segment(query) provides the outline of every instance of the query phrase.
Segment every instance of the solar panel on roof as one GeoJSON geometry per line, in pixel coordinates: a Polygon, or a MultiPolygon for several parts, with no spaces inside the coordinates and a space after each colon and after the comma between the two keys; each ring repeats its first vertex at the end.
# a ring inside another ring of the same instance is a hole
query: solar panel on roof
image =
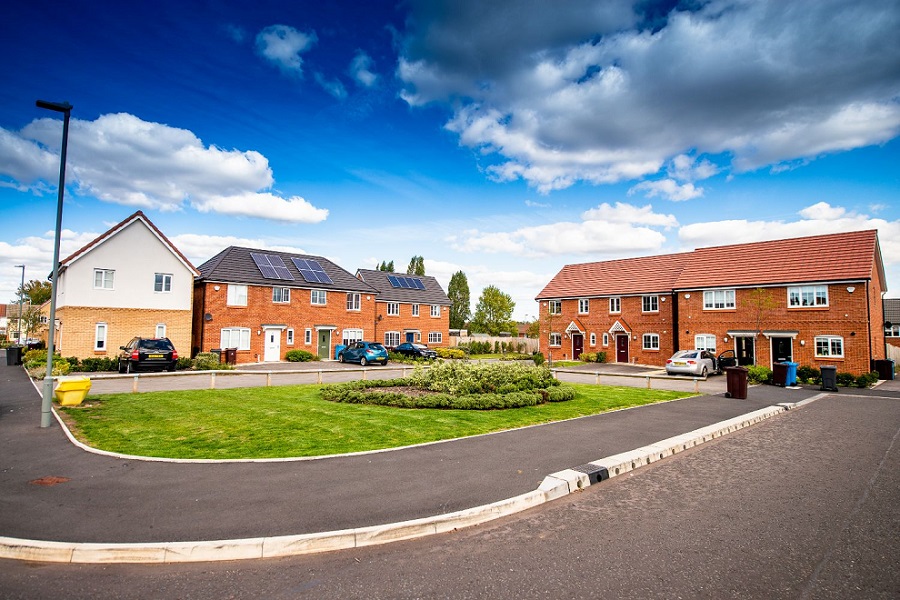
{"type": "Polygon", "coordinates": [[[398,278],[392,275],[388,275],[388,279],[393,288],[399,288],[400,284],[398,278]]]}
{"type": "Polygon", "coordinates": [[[256,253],[250,253],[251,257],[260,271],[263,277],[269,279],[281,279],[274,267],[270,263],[268,255],[256,253]]]}
{"type": "Polygon", "coordinates": [[[286,266],[282,258],[276,255],[268,255],[270,263],[281,280],[294,280],[294,278],[286,266]]]}
{"type": "Polygon", "coordinates": [[[414,278],[413,281],[417,289],[425,290],[425,288],[424,284],[421,279],[417,278],[414,278]]]}
{"type": "Polygon", "coordinates": [[[333,280],[327,275],[317,260],[309,259],[291,258],[292,261],[305,280],[310,283],[321,283],[332,284],[333,280]]]}

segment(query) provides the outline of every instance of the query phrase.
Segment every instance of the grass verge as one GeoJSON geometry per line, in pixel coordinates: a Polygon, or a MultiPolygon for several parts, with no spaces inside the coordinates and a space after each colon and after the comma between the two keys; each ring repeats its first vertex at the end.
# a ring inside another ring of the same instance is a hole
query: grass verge
{"type": "Polygon", "coordinates": [[[80,407],[56,407],[79,441],[99,449],[127,454],[156,457],[218,459],[300,457],[347,453],[395,447],[506,430],[685,397],[693,394],[659,390],[577,384],[568,384],[576,389],[576,397],[571,401],[513,409],[490,411],[397,408],[333,403],[321,399],[318,385],[305,385],[223,390],[201,390],[132,394],[119,394],[90,397],[80,407]]]}

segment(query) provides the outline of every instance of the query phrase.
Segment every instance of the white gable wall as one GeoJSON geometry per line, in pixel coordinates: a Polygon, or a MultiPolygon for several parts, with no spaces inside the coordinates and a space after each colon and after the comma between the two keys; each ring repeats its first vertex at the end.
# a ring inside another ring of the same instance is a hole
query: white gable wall
{"type": "Polygon", "coordinates": [[[192,301],[193,273],[142,220],[136,219],[71,262],[60,276],[57,299],[58,307],[70,306],[173,310],[190,310],[192,301]],[[94,288],[94,269],[115,270],[113,290],[94,288]],[[172,274],[172,292],[154,292],[155,273],[172,274]]]}

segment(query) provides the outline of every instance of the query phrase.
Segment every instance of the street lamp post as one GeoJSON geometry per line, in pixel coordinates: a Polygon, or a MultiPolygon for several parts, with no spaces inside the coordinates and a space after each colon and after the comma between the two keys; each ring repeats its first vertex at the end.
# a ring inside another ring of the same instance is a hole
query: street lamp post
{"type": "Polygon", "coordinates": [[[72,105],[67,102],[59,103],[37,100],[36,107],[63,113],[64,117],[60,161],[60,167],[53,261],[47,352],[47,370],[43,385],[43,394],[41,414],[41,427],[45,428],[51,426],[51,416],[53,385],[52,377],[55,335],[55,320],[57,288],[59,271],[59,254],[64,194],[68,130],[72,105]]]}
{"type": "Polygon", "coordinates": [[[23,309],[24,287],[25,265],[17,265],[14,267],[22,269],[21,278],[21,283],[19,297],[19,311],[18,334],[18,343],[21,347],[22,343],[22,325],[23,309]]]}

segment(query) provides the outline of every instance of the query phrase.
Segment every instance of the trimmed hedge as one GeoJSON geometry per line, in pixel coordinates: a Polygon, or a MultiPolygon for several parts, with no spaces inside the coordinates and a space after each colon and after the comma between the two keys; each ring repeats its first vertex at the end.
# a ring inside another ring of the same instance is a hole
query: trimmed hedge
{"type": "Polygon", "coordinates": [[[286,353],[286,359],[291,362],[307,362],[319,360],[319,357],[306,350],[296,349],[295,350],[291,350],[286,353]]]}

